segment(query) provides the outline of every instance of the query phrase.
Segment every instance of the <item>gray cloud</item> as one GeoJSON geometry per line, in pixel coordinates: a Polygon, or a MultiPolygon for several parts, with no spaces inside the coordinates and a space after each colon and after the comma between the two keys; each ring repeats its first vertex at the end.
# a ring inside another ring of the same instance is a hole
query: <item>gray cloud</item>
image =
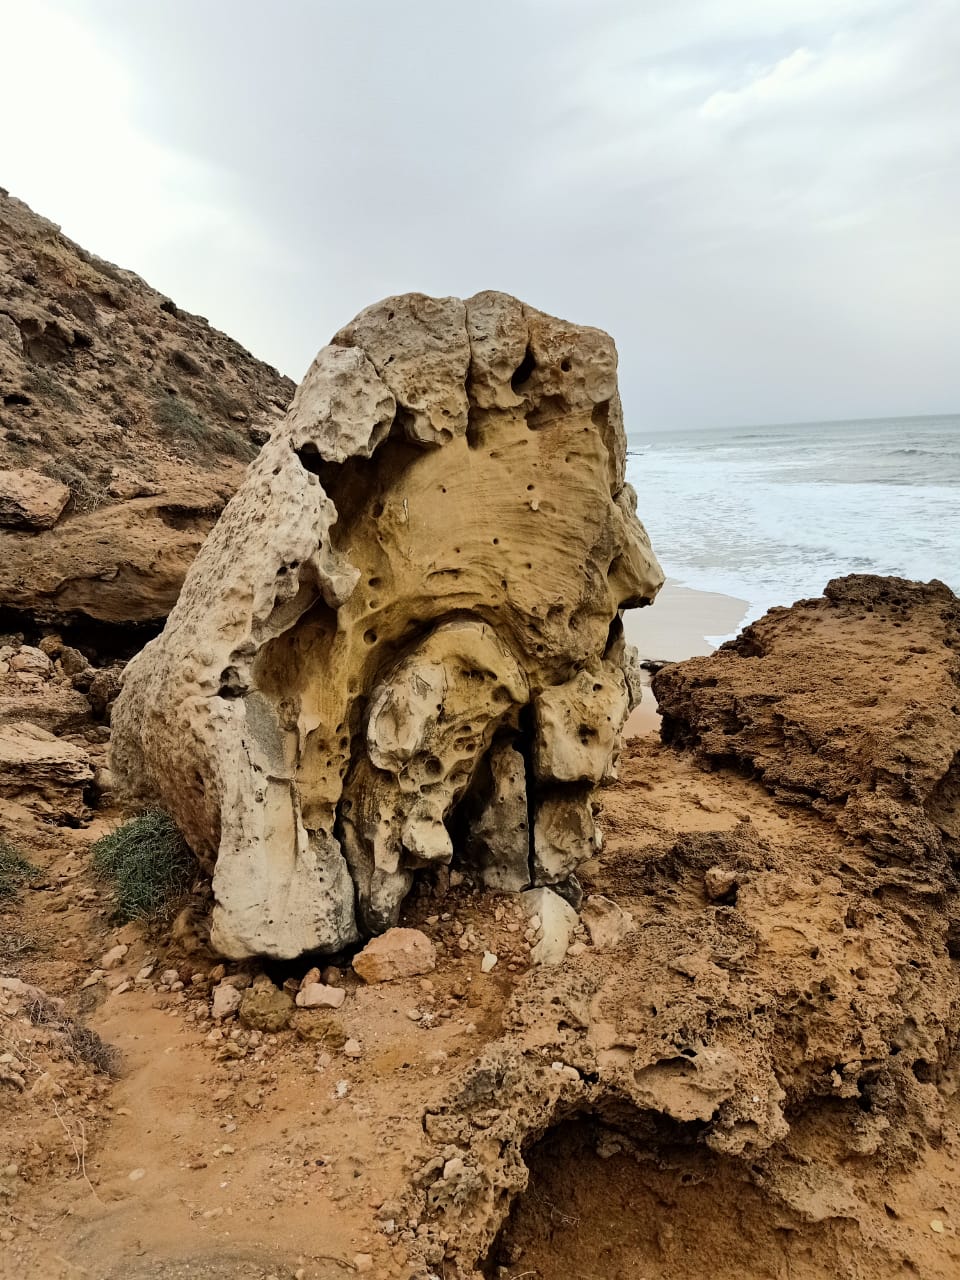
{"type": "Polygon", "coordinates": [[[404,289],[464,294],[486,287],[504,288],[549,311],[608,328],[618,340],[627,420],[633,429],[955,410],[960,404],[960,235],[960,93],[957,83],[960,25],[953,0],[641,0],[498,0],[471,7],[443,0],[261,3],[257,0],[179,0],[132,5],[123,0],[37,0],[28,19],[9,9],[21,78],[46,103],[35,122],[23,111],[23,133],[1,180],[100,253],[115,256],[297,378],[331,332],[369,301],[404,289]],[[58,31],[65,50],[51,75],[48,49],[58,31]]]}

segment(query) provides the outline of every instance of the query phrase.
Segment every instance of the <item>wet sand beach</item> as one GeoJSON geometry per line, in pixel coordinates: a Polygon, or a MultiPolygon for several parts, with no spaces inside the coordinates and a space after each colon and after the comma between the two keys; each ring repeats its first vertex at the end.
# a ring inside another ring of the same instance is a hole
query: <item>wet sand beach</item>
{"type": "MultiPolygon", "coordinates": [[[[709,654],[717,647],[715,641],[737,632],[747,614],[748,602],[718,593],[698,591],[668,579],[653,605],[647,608],[627,611],[623,616],[628,643],[636,645],[642,661],[680,661],[692,656],[709,654]]],[[[631,713],[625,728],[625,737],[636,737],[659,732],[660,718],[647,676],[642,703],[631,713]]]]}

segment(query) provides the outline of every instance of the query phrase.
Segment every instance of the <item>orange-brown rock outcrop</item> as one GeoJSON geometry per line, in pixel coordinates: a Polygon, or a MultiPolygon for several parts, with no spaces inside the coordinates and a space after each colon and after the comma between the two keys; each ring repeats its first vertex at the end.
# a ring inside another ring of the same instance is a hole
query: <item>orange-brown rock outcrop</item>
{"type": "Polygon", "coordinates": [[[653,681],[667,742],[692,748],[703,762],[729,763],[753,771],[778,798],[812,806],[833,819],[844,832],[864,839],[880,853],[906,861],[960,851],[960,602],[949,588],[937,581],[926,584],[854,574],[828,583],[822,598],[774,609],[713,655],[662,668],[653,681]]]}

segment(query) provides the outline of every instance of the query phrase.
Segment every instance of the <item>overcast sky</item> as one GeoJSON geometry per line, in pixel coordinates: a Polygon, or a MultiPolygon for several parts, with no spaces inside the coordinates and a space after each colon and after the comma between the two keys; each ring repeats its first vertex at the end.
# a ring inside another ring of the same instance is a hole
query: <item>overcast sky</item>
{"type": "Polygon", "coordinates": [[[366,304],[407,289],[464,296],[484,288],[504,289],[549,312],[609,329],[621,352],[621,386],[631,430],[960,411],[960,4],[951,0],[374,0],[0,0],[0,183],[97,253],[132,269],[296,379],[332,333],[366,304]]]}

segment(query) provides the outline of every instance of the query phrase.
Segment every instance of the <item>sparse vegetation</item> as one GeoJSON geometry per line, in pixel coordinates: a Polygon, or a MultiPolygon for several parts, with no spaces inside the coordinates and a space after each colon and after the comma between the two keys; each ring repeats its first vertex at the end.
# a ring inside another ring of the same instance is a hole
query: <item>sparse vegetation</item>
{"type": "Polygon", "coordinates": [[[63,1013],[62,1002],[46,999],[40,996],[31,1003],[27,1012],[32,1024],[49,1028],[63,1036],[63,1047],[67,1057],[72,1061],[85,1063],[100,1073],[112,1076],[117,1075],[120,1064],[120,1054],[116,1048],[105,1043],[96,1032],[63,1013]]]}
{"type": "Polygon", "coordinates": [[[106,485],[109,481],[110,475],[109,469],[102,470],[96,477],[85,474],[72,464],[60,459],[55,459],[45,464],[42,469],[43,473],[58,480],[69,488],[71,495],[70,505],[73,510],[80,512],[90,512],[100,508],[107,496],[106,485]]]}
{"type": "Polygon", "coordinates": [[[39,875],[39,871],[10,843],[0,838],[0,902],[15,896],[20,889],[39,875]]]}
{"type": "Polygon", "coordinates": [[[223,428],[216,434],[219,447],[219,451],[244,461],[249,461],[256,455],[257,449],[250,440],[242,435],[237,431],[229,428],[223,428]]]}
{"type": "Polygon", "coordinates": [[[38,944],[36,938],[31,934],[20,929],[5,928],[0,931],[0,965],[11,966],[24,956],[38,951],[38,944]]]}
{"type": "Polygon", "coordinates": [[[177,397],[164,395],[155,402],[154,418],[161,434],[171,445],[185,448],[192,453],[207,452],[210,448],[210,429],[194,410],[177,397]]]}
{"type": "Polygon", "coordinates": [[[29,381],[30,389],[49,402],[71,411],[76,411],[78,406],[74,398],[62,383],[53,375],[43,368],[36,367],[31,370],[29,381]]]}
{"type": "Polygon", "coordinates": [[[224,455],[248,461],[257,453],[256,447],[247,438],[231,427],[212,426],[179,397],[164,395],[155,400],[154,417],[161,435],[180,456],[211,458],[224,455]]]}
{"type": "Polygon", "coordinates": [[[170,817],[162,811],[150,811],[130,820],[92,846],[94,870],[100,878],[112,883],[118,917],[124,921],[145,917],[166,917],[177,902],[188,890],[197,871],[197,860],[170,817]]]}

